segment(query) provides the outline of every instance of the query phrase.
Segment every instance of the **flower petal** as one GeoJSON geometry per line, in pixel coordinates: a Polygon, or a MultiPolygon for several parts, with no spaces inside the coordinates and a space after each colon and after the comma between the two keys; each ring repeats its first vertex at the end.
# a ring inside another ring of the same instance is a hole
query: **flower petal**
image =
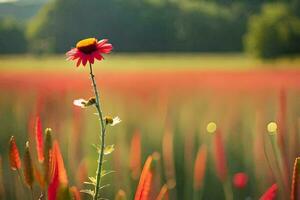
{"type": "Polygon", "coordinates": [[[91,63],[89,64],[94,64],[94,58],[93,54],[92,54],[88,56],[88,61],[91,63]]]}
{"type": "Polygon", "coordinates": [[[82,108],[85,108],[86,106],[87,101],[83,99],[77,99],[73,101],[73,104],[76,106],[78,106],[82,108]]]}
{"type": "Polygon", "coordinates": [[[113,118],[113,123],[109,125],[114,126],[120,123],[121,121],[121,120],[118,116],[113,118]]]}
{"type": "Polygon", "coordinates": [[[82,62],[83,66],[85,66],[87,62],[87,56],[83,56],[82,58],[82,62]]]}
{"type": "Polygon", "coordinates": [[[72,56],[78,52],[78,49],[74,48],[73,48],[65,54],[67,55],[65,56],[72,56]]]}
{"type": "Polygon", "coordinates": [[[100,40],[97,44],[97,48],[101,47],[103,45],[108,42],[108,39],[104,39],[100,40]]]}
{"type": "Polygon", "coordinates": [[[82,60],[81,56],[78,60],[76,66],[78,67],[81,63],[82,60]]]}
{"type": "Polygon", "coordinates": [[[95,59],[96,58],[98,60],[103,60],[104,59],[102,55],[101,56],[100,52],[96,51],[98,52],[94,52],[93,54],[95,59]]]}

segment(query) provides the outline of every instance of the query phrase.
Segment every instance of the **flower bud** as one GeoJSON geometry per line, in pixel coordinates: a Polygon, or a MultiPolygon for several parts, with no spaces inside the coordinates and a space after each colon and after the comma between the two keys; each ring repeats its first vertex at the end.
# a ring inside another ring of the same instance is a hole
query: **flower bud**
{"type": "Polygon", "coordinates": [[[32,161],[29,149],[29,143],[27,140],[26,145],[25,152],[23,160],[24,164],[24,180],[28,187],[32,188],[33,183],[34,181],[34,177],[33,170],[32,161]]]}
{"type": "Polygon", "coordinates": [[[18,148],[17,147],[14,136],[12,136],[10,140],[9,153],[10,166],[12,170],[19,170],[21,167],[21,161],[18,148]]]}

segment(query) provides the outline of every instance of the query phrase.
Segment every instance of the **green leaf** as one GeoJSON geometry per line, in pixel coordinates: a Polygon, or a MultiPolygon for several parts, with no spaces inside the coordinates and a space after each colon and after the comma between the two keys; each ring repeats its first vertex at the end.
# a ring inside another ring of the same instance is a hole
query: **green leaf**
{"type": "Polygon", "coordinates": [[[104,151],[104,155],[108,155],[112,153],[114,150],[114,145],[109,145],[105,147],[104,151]]]}

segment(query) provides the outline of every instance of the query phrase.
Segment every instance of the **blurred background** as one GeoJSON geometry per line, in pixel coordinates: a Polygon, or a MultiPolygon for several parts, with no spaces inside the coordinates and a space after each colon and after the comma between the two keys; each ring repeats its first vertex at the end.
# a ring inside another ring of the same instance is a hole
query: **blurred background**
{"type": "MultiPolygon", "coordinates": [[[[36,117],[40,115],[43,129],[50,126],[61,147],[68,175],[70,185],[75,185],[80,189],[89,188],[82,183],[95,174],[97,154],[92,144],[98,141],[98,123],[93,108],[80,109],[72,105],[73,99],[93,97],[88,69],[83,67],[76,68],[74,62],[65,61],[64,53],[76,45],[76,41],[89,37],[108,38],[115,48],[110,55],[105,56],[105,60],[94,65],[101,101],[105,115],[118,116],[123,120],[120,125],[108,129],[108,144],[115,144],[115,150],[108,158],[104,168],[116,171],[103,179],[104,184],[111,183],[109,187],[102,189],[102,197],[113,199],[119,189],[123,189],[129,199],[133,199],[141,170],[147,156],[155,152],[156,161],[153,186],[149,193],[154,200],[163,184],[167,182],[169,189],[169,199],[207,199],[258,199],[272,184],[277,183],[279,187],[278,199],[288,199],[294,159],[299,156],[300,76],[300,0],[155,0],[0,0],[0,172],[0,199],[30,199],[30,194],[26,188],[21,186],[17,174],[9,169],[8,154],[9,136],[14,135],[23,156],[26,140],[31,142],[31,152],[38,167],[34,138],[36,117]],[[243,187],[234,181],[235,174],[241,172],[248,177],[243,187]],[[278,124],[276,134],[268,134],[267,125],[271,122],[278,124]],[[216,132],[210,131],[213,121],[217,126],[216,132]],[[198,171],[204,171],[204,176],[199,175],[198,171]]],[[[40,191],[35,183],[34,194],[38,198],[40,191]]],[[[89,196],[81,195],[85,200],[89,196]]]]}

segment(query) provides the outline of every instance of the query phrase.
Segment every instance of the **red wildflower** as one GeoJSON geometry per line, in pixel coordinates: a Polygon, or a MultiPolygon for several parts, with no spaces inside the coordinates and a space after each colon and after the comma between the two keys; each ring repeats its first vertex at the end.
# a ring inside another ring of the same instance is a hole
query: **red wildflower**
{"type": "Polygon", "coordinates": [[[217,129],[217,131],[214,140],[214,153],[216,169],[217,175],[221,181],[225,181],[227,177],[227,164],[225,151],[224,144],[221,133],[221,131],[217,129]]]}
{"type": "Polygon", "coordinates": [[[140,175],[141,165],[141,135],[139,131],[137,130],[136,130],[131,140],[130,153],[130,168],[132,171],[132,176],[134,179],[138,179],[139,173],[140,175]]]}
{"type": "Polygon", "coordinates": [[[194,166],[194,189],[198,190],[199,189],[203,186],[203,182],[205,174],[206,167],[207,155],[207,150],[206,145],[202,145],[199,149],[197,155],[194,166]]]}
{"type": "Polygon", "coordinates": [[[42,131],[43,133],[42,129],[40,117],[37,117],[36,121],[35,132],[36,146],[37,150],[38,160],[41,164],[44,160],[44,155],[43,148],[44,150],[43,143],[43,136],[42,131]]]}
{"type": "Polygon", "coordinates": [[[149,192],[151,188],[152,178],[153,178],[153,174],[151,170],[151,166],[153,158],[151,157],[153,156],[149,156],[146,161],[143,168],[140,178],[138,186],[136,192],[134,200],[148,200],[149,196],[149,192]]]}
{"type": "Polygon", "coordinates": [[[18,148],[17,147],[14,136],[12,136],[10,140],[9,156],[10,162],[10,166],[12,170],[19,170],[21,167],[21,161],[18,148]]]}
{"type": "Polygon", "coordinates": [[[272,200],[276,198],[276,196],[278,188],[277,184],[273,184],[260,198],[260,200],[272,200]]]}
{"type": "Polygon", "coordinates": [[[240,172],[238,173],[236,173],[233,178],[233,185],[237,188],[241,189],[245,187],[246,186],[248,181],[248,177],[246,173],[240,172]]]}
{"type": "Polygon", "coordinates": [[[68,182],[66,171],[64,164],[63,158],[61,154],[60,148],[58,142],[55,140],[53,143],[53,157],[54,161],[53,162],[54,166],[52,178],[48,188],[48,200],[57,200],[58,192],[60,188],[64,188],[67,186],[68,182]]]}
{"type": "Polygon", "coordinates": [[[48,187],[48,200],[56,200],[57,198],[57,194],[59,187],[59,173],[57,163],[55,163],[56,166],[55,167],[52,181],[51,182],[48,187]]]}
{"type": "Polygon", "coordinates": [[[68,184],[68,180],[66,170],[65,168],[63,159],[58,142],[55,140],[53,143],[53,153],[55,157],[56,165],[56,170],[58,170],[58,173],[59,183],[65,186],[66,185],[68,184]]]}
{"type": "Polygon", "coordinates": [[[102,55],[102,54],[106,54],[110,53],[112,49],[112,45],[110,43],[106,43],[109,41],[107,39],[103,39],[99,41],[95,38],[88,38],[86,39],[81,40],[76,44],[76,48],[72,48],[71,50],[66,53],[68,61],[69,60],[74,60],[78,59],[76,66],[78,67],[78,66],[82,63],[84,67],[88,61],[90,64],[94,64],[94,59],[100,60],[104,59],[102,55]]]}

